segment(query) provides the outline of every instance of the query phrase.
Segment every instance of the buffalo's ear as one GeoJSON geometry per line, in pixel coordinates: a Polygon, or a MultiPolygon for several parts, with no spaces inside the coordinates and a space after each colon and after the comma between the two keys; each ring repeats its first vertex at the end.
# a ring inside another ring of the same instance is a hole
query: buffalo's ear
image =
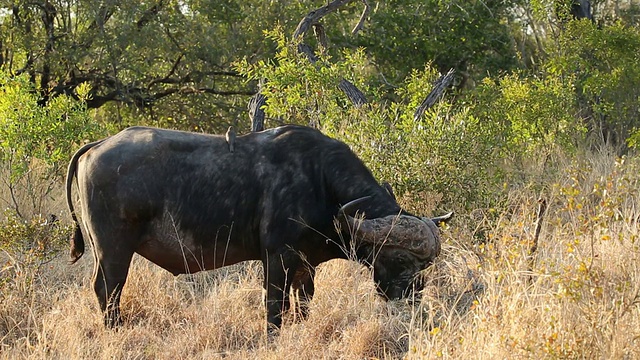
{"type": "Polygon", "coordinates": [[[441,226],[448,223],[452,218],[454,214],[454,212],[451,212],[444,215],[432,218],[431,219],[437,226],[441,226]]]}
{"type": "Polygon", "coordinates": [[[393,190],[391,186],[388,182],[384,182],[383,181],[382,186],[394,200],[397,200],[393,192],[393,190]]]}

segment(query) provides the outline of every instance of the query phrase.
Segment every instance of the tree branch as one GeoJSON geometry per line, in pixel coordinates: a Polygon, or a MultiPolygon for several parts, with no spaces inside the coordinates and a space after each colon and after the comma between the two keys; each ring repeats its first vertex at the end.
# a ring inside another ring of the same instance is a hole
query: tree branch
{"type": "Polygon", "coordinates": [[[319,43],[322,47],[322,48],[327,49],[328,47],[328,43],[326,33],[324,29],[324,26],[320,23],[314,23],[313,26],[314,35],[315,35],[319,43]]]}
{"type": "Polygon", "coordinates": [[[157,15],[164,5],[162,0],[160,0],[160,1],[145,11],[141,17],[136,23],[136,27],[139,31],[140,30],[147,24],[157,15]]]}
{"type": "Polygon", "coordinates": [[[323,17],[332,12],[333,12],[344,5],[355,0],[334,0],[326,5],[310,12],[301,20],[293,34],[293,40],[295,41],[304,36],[308,31],[313,24],[317,22],[323,17]]]}
{"type": "Polygon", "coordinates": [[[354,106],[358,108],[367,103],[367,100],[364,94],[353,84],[346,79],[342,79],[339,83],[338,87],[343,91],[352,102],[354,106]]]}
{"type": "Polygon", "coordinates": [[[251,120],[251,132],[263,131],[264,129],[265,113],[262,107],[266,104],[266,98],[259,90],[251,99],[248,106],[250,120],[251,120]]]}
{"type": "Polygon", "coordinates": [[[365,6],[358,22],[352,31],[352,35],[356,35],[359,31],[363,29],[364,23],[369,14],[370,10],[370,5],[369,5],[367,0],[362,0],[365,6]]]}
{"type": "MultiPolygon", "coordinates": [[[[298,42],[298,51],[306,55],[311,63],[315,63],[318,59],[311,47],[307,45],[302,41],[305,35],[311,27],[318,23],[320,19],[330,13],[335,11],[342,6],[355,0],[334,0],[326,5],[307,14],[301,21],[293,34],[293,40],[298,42]]],[[[357,108],[368,102],[362,92],[357,87],[347,80],[342,79],[338,86],[357,108]]],[[[324,28],[320,24],[316,28],[318,38],[320,43],[326,43],[326,39],[321,38],[324,32],[324,28]]],[[[361,23],[368,13],[368,4],[365,0],[361,0],[366,4],[365,10],[360,19],[361,23]]],[[[362,27],[360,23],[357,27],[362,27]]]]}
{"type": "Polygon", "coordinates": [[[434,82],[434,86],[432,90],[427,96],[416,110],[414,114],[414,120],[417,120],[423,116],[426,110],[433,106],[442,96],[444,92],[449,86],[453,80],[454,70],[450,69],[448,73],[442,76],[434,82]]]}
{"type": "Polygon", "coordinates": [[[87,37],[85,39],[78,42],[78,43],[72,46],[83,49],[89,49],[93,44],[96,38],[98,33],[94,31],[99,30],[104,31],[104,27],[114,13],[114,6],[108,7],[104,5],[101,5],[97,13],[97,17],[93,19],[93,20],[86,29],[85,33],[83,37],[87,37]]]}
{"type": "Polygon", "coordinates": [[[169,72],[164,78],[151,80],[147,86],[147,89],[151,88],[154,84],[161,83],[162,83],[170,79],[176,71],[177,68],[184,56],[184,53],[181,53],[176,60],[173,65],[169,72]]]}
{"type": "Polygon", "coordinates": [[[239,95],[250,96],[255,94],[255,91],[241,90],[220,90],[212,88],[185,86],[183,87],[170,88],[154,93],[148,93],[139,88],[133,87],[126,87],[126,90],[115,90],[110,92],[105,95],[94,95],[87,102],[88,108],[95,108],[99,107],[105,103],[111,101],[117,101],[134,105],[140,108],[146,108],[161,99],[174,94],[211,94],[224,96],[239,95]]]}
{"type": "Polygon", "coordinates": [[[528,256],[530,276],[529,281],[532,281],[531,276],[533,273],[533,268],[539,245],[539,239],[542,227],[542,224],[547,207],[546,199],[540,197],[538,200],[538,206],[535,225],[533,242],[531,247],[530,247],[528,256]]]}
{"type": "Polygon", "coordinates": [[[44,49],[43,62],[40,81],[40,91],[43,97],[37,102],[41,105],[45,105],[48,100],[49,96],[48,92],[49,84],[51,77],[50,56],[53,50],[56,41],[55,32],[55,25],[54,23],[57,12],[56,8],[47,1],[43,4],[39,6],[43,12],[41,17],[44,27],[46,30],[47,38],[44,49]]]}
{"type": "Polygon", "coordinates": [[[242,95],[249,96],[254,95],[256,91],[244,90],[221,90],[204,86],[189,86],[184,84],[193,84],[199,82],[202,77],[215,76],[225,76],[242,77],[237,72],[229,71],[194,72],[180,78],[170,76],[177,71],[177,64],[181,61],[179,56],[167,76],[150,80],[146,86],[138,86],[143,81],[134,81],[130,83],[124,83],[110,73],[94,70],[86,72],[77,72],[71,71],[67,77],[59,81],[49,92],[50,98],[64,94],[76,97],[74,93],[77,86],[85,82],[91,84],[91,91],[86,105],[90,108],[97,108],[110,101],[115,101],[135,105],[142,108],[149,106],[161,98],[174,94],[183,94],[204,93],[225,96],[242,95]],[[152,90],[155,86],[163,85],[160,89],[152,90]],[[167,88],[170,84],[176,86],[167,88]]]}

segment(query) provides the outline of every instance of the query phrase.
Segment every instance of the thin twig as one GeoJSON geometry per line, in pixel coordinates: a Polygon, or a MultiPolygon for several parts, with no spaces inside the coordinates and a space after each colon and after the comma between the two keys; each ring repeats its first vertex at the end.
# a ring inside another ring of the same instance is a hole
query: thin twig
{"type": "Polygon", "coordinates": [[[544,216],[547,206],[546,200],[542,197],[538,199],[537,219],[536,220],[534,234],[533,243],[529,251],[528,257],[529,259],[529,269],[532,273],[536,255],[539,245],[539,237],[541,232],[542,224],[544,216]]]}
{"type": "Polygon", "coordinates": [[[369,5],[367,0],[362,0],[365,6],[358,22],[354,28],[353,28],[351,33],[352,35],[356,35],[363,28],[364,24],[365,21],[369,14],[370,10],[370,5],[369,5]]]}

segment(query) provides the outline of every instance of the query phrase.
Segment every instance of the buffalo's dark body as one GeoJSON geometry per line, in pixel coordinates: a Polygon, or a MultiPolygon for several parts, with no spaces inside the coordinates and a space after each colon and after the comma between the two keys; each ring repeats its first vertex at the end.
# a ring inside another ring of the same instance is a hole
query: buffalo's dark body
{"type": "MultiPolygon", "coordinates": [[[[357,198],[370,197],[359,208],[369,219],[402,213],[395,200],[374,178],[370,172],[345,144],[325,136],[313,129],[296,126],[288,126],[237,137],[231,153],[225,137],[151,128],[133,127],[102,141],[88,145],[78,151],[70,165],[67,189],[76,173],[86,233],[91,240],[97,261],[94,286],[109,325],[119,321],[119,295],[126,278],[133,253],[137,253],[176,275],[217,268],[247,260],[262,260],[265,265],[268,321],[277,327],[281,324],[280,312],[289,306],[288,293],[291,286],[302,291],[303,298],[312,296],[314,267],[329,259],[346,257],[351,247],[349,233],[338,234],[333,221],[342,205],[357,198]]],[[[360,244],[356,255],[361,261],[373,264],[373,245],[360,244]]],[[[77,259],[83,252],[82,235],[77,231],[72,252],[77,259]]]]}

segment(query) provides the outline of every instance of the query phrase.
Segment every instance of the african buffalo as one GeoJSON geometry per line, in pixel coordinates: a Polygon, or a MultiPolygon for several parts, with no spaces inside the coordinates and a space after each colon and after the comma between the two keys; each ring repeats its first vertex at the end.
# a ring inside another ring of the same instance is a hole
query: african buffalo
{"type": "Polygon", "coordinates": [[[119,301],[133,254],[137,253],[175,275],[213,269],[247,260],[262,260],[265,277],[267,320],[273,329],[281,327],[281,312],[289,308],[289,289],[299,290],[303,304],[313,296],[315,266],[333,258],[347,258],[352,248],[358,261],[371,266],[380,294],[393,299],[408,295],[408,290],[421,287],[415,276],[430,264],[440,251],[439,231],[436,224],[449,219],[451,214],[433,219],[417,217],[402,210],[389,190],[377,183],[371,173],[348,146],[313,129],[299,126],[284,126],[233,138],[231,145],[223,136],[141,127],[131,127],[111,137],[84,146],[73,156],[68,169],[66,188],[68,205],[75,223],[75,232],[71,245],[72,262],[78,261],[84,251],[84,239],[72,203],[71,188],[73,177],[77,178],[84,233],[91,241],[95,259],[94,288],[108,327],[120,324],[119,301]],[[356,216],[356,212],[365,216],[364,221],[356,216]]]}

